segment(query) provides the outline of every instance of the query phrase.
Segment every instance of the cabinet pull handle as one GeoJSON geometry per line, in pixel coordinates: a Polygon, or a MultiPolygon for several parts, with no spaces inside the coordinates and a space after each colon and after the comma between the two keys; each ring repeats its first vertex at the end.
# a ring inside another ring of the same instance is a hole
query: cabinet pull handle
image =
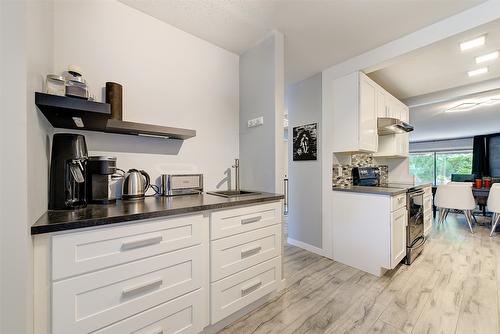
{"type": "Polygon", "coordinates": [[[128,296],[137,294],[160,286],[163,284],[163,280],[160,278],[161,279],[157,279],[150,281],[134,286],[122,289],[122,296],[126,297],[128,296]]]}
{"type": "Polygon", "coordinates": [[[163,328],[159,327],[156,328],[151,331],[147,333],[149,334],[162,334],[164,333],[163,328]]]}
{"type": "Polygon", "coordinates": [[[254,247],[243,249],[241,251],[241,258],[245,258],[256,253],[261,252],[259,251],[263,248],[260,246],[256,246],[254,247]]]}
{"type": "Polygon", "coordinates": [[[135,240],[127,242],[124,242],[121,247],[121,250],[128,250],[143,247],[152,245],[160,243],[163,239],[163,237],[161,236],[154,236],[156,237],[144,238],[146,239],[135,240]]]}
{"type": "Polygon", "coordinates": [[[253,217],[244,219],[241,220],[241,224],[248,224],[260,221],[262,218],[262,216],[255,216],[257,217],[253,217]]]}
{"type": "Polygon", "coordinates": [[[255,290],[262,285],[262,281],[259,280],[257,281],[241,287],[241,295],[244,296],[255,290]]]}

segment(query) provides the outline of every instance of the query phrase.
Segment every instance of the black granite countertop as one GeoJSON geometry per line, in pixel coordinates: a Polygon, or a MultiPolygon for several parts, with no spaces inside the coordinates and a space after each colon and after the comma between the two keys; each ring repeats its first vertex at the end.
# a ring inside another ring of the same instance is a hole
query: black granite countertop
{"type": "Polygon", "coordinates": [[[411,184],[405,183],[390,183],[385,185],[377,186],[348,186],[344,187],[338,186],[332,187],[332,191],[339,191],[350,192],[365,193],[383,195],[387,195],[392,196],[401,194],[407,192],[409,188],[415,189],[419,189],[432,186],[432,183],[411,184]]]}
{"type": "Polygon", "coordinates": [[[280,200],[285,197],[279,194],[261,193],[257,195],[236,197],[231,199],[208,194],[176,196],[174,197],[161,197],[163,196],[149,197],[138,200],[129,200],[125,201],[119,200],[115,204],[103,205],[89,205],[85,208],[77,210],[51,210],[42,215],[31,228],[32,235],[97,226],[114,224],[137,220],[177,215],[246,205],[280,200]]]}

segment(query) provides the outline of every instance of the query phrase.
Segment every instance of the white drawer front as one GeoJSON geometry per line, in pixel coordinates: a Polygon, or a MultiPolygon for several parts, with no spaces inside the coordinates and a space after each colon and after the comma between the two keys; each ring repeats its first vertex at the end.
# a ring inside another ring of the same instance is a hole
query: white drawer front
{"type": "Polygon", "coordinates": [[[428,187],[423,188],[424,192],[424,197],[431,196],[432,196],[432,187],[428,186],[428,187]]]}
{"type": "Polygon", "coordinates": [[[211,238],[212,240],[236,234],[241,233],[271,225],[281,223],[281,202],[274,202],[272,203],[245,207],[228,210],[213,212],[211,215],[211,238]]]}
{"type": "Polygon", "coordinates": [[[53,334],[71,333],[75,334],[91,332],[155,306],[202,287],[203,249],[201,245],[193,247],[129,263],[115,267],[53,283],[53,334]]]}
{"type": "Polygon", "coordinates": [[[211,242],[211,280],[215,281],[280,255],[281,249],[281,225],[278,224],[252,231],[216,240],[211,242]]]}
{"type": "Polygon", "coordinates": [[[53,280],[56,280],[105,268],[179,249],[200,244],[202,239],[202,224],[208,224],[208,218],[198,215],[175,218],[145,221],[128,225],[117,226],[95,229],[90,231],[76,232],[54,236],[52,242],[53,252],[53,280]]]}
{"type": "Polygon", "coordinates": [[[95,334],[169,334],[173,333],[180,334],[195,334],[200,332],[206,324],[203,323],[205,309],[200,301],[203,296],[201,289],[160,305],[126,319],[122,321],[92,333],[95,334]]]}
{"type": "Polygon", "coordinates": [[[430,232],[432,228],[433,214],[432,210],[425,210],[424,213],[423,217],[424,219],[424,235],[426,235],[430,232]]]}
{"type": "Polygon", "coordinates": [[[391,201],[391,211],[395,211],[401,208],[406,207],[406,193],[405,193],[394,196],[392,196],[391,201]]]}
{"type": "Polygon", "coordinates": [[[424,211],[432,210],[432,196],[426,196],[428,197],[424,197],[424,201],[423,206],[424,211]]]}
{"type": "Polygon", "coordinates": [[[270,260],[211,284],[211,324],[215,323],[277,289],[281,275],[281,256],[270,260]]]}

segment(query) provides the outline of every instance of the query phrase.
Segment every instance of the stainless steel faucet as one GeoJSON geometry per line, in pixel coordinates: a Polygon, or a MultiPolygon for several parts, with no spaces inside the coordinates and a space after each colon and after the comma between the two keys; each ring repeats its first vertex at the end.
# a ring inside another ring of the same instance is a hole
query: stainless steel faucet
{"type": "Polygon", "coordinates": [[[233,166],[231,167],[235,168],[235,177],[236,191],[239,192],[240,190],[240,184],[239,167],[239,159],[235,159],[235,162],[233,166]]]}

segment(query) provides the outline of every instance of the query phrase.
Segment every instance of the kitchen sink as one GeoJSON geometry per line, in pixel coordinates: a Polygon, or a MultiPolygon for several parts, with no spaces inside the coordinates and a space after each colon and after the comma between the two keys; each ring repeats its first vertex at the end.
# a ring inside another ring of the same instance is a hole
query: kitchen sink
{"type": "Polygon", "coordinates": [[[260,192],[251,191],[239,190],[240,191],[233,190],[230,190],[226,191],[221,191],[207,192],[207,194],[229,198],[244,196],[258,195],[260,192]]]}

